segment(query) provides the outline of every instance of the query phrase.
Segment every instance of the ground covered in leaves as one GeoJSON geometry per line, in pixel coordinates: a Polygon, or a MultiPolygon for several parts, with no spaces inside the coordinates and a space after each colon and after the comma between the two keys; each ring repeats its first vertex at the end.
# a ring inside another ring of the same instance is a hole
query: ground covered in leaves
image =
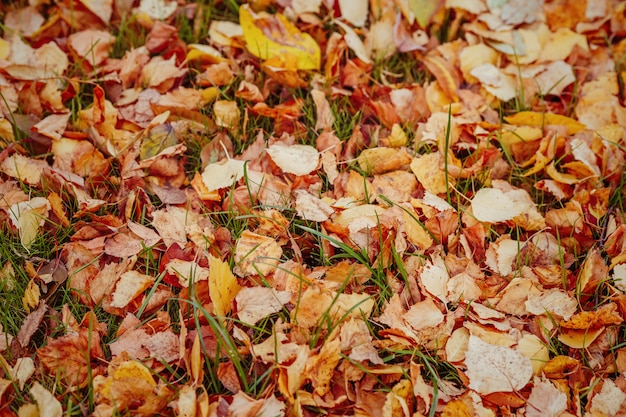
{"type": "Polygon", "coordinates": [[[626,414],[626,325],[625,109],[626,3],[613,0],[576,1],[462,0],[280,0],[179,2],[165,0],[34,0],[1,7],[0,57],[0,416],[116,415],[253,416],[613,416],[626,414]]]}

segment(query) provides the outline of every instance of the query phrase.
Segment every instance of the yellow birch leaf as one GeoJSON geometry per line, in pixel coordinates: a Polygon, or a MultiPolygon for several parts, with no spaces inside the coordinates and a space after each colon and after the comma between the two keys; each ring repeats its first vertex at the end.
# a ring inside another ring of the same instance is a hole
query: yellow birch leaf
{"type": "Polygon", "coordinates": [[[241,5],[240,10],[240,24],[243,30],[247,50],[255,56],[263,60],[273,59],[274,66],[276,63],[275,59],[282,59],[288,56],[295,56],[297,60],[297,70],[316,70],[320,68],[321,58],[320,47],[311,36],[302,32],[282,14],[271,15],[265,12],[255,13],[250,9],[249,5],[241,5]]]}
{"type": "Polygon", "coordinates": [[[586,129],[585,125],[571,118],[557,114],[527,111],[521,112],[511,116],[505,117],[507,123],[515,125],[522,125],[542,127],[546,125],[561,125],[566,127],[568,135],[574,134],[581,130],[586,129]]]}
{"type": "Polygon", "coordinates": [[[209,293],[213,304],[214,312],[217,317],[222,318],[230,311],[232,302],[241,288],[227,263],[219,259],[209,255],[209,293]]]}

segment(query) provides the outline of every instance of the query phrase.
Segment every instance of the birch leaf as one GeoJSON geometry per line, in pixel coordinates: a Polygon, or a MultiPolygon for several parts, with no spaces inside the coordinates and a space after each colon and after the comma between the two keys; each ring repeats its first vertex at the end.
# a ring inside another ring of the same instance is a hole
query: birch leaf
{"type": "Polygon", "coordinates": [[[532,376],[533,370],[530,359],[520,354],[517,350],[502,346],[493,345],[484,341],[478,337],[470,335],[468,346],[465,356],[465,361],[467,368],[467,375],[470,381],[469,387],[483,395],[499,392],[511,392],[519,390],[525,386],[532,376]]]}

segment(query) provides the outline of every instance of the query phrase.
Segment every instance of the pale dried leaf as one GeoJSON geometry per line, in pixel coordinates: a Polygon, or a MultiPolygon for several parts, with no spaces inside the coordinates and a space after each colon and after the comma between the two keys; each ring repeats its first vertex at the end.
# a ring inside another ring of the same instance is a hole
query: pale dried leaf
{"type": "Polygon", "coordinates": [[[465,357],[465,363],[467,367],[467,375],[470,381],[468,386],[482,395],[498,392],[514,392],[524,387],[532,377],[533,371],[530,359],[520,354],[517,350],[484,342],[481,338],[471,335],[465,357]]]}
{"type": "Polygon", "coordinates": [[[46,162],[29,158],[17,153],[3,159],[0,165],[2,172],[11,177],[25,182],[30,185],[36,186],[40,183],[42,172],[49,166],[46,162]]]}
{"type": "Polygon", "coordinates": [[[595,416],[599,416],[616,417],[626,399],[626,395],[611,379],[603,379],[603,383],[601,391],[598,394],[594,395],[591,401],[591,406],[589,410],[590,413],[595,416]]]}
{"type": "Polygon", "coordinates": [[[368,8],[369,2],[366,0],[339,0],[339,9],[341,13],[341,17],[348,22],[354,26],[360,27],[366,24],[368,13],[368,8]]]}
{"type": "Polygon", "coordinates": [[[350,350],[349,357],[356,361],[368,361],[374,364],[383,364],[384,362],[380,357],[378,351],[372,343],[373,339],[368,328],[366,323],[362,319],[351,318],[342,325],[340,334],[342,351],[350,350]]]}
{"type": "Polygon", "coordinates": [[[470,333],[468,329],[464,327],[461,327],[453,331],[449,339],[447,340],[445,348],[446,356],[446,360],[449,362],[459,362],[465,359],[465,353],[468,348],[470,333]]]}
{"type": "Polygon", "coordinates": [[[28,357],[24,357],[16,359],[15,363],[10,372],[11,378],[14,382],[17,382],[20,390],[23,390],[26,383],[34,373],[36,369],[35,364],[32,358],[28,357]]]}
{"type": "Polygon", "coordinates": [[[172,259],[167,263],[166,268],[167,272],[177,277],[181,286],[186,288],[191,283],[195,283],[208,280],[209,274],[210,274],[209,269],[199,266],[196,262],[190,261],[186,261],[179,259],[172,259]]]}
{"type": "Polygon", "coordinates": [[[548,380],[542,380],[536,377],[534,381],[533,387],[526,406],[526,416],[531,417],[557,417],[567,409],[567,398],[566,394],[558,389],[548,380]]]}
{"type": "Polygon", "coordinates": [[[299,175],[304,175],[308,174],[317,168],[319,161],[319,153],[314,147],[307,145],[298,145],[300,144],[290,145],[274,144],[267,149],[267,152],[277,166],[284,172],[299,175]]]}
{"type": "Polygon", "coordinates": [[[519,352],[530,359],[533,369],[533,375],[540,375],[547,362],[550,360],[550,354],[547,347],[545,345],[544,341],[535,335],[531,334],[526,334],[519,340],[517,347],[519,352]]]}
{"type": "Polygon", "coordinates": [[[140,295],[144,290],[154,283],[155,278],[138,272],[133,270],[127,271],[122,274],[116,284],[115,289],[112,295],[111,307],[124,308],[134,299],[140,295]]]}
{"type": "Polygon", "coordinates": [[[245,230],[241,235],[236,245],[234,257],[236,265],[234,270],[236,274],[240,276],[261,275],[267,275],[275,271],[283,252],[281,247],[273,238],[261,235],[245,230]]]}
{"type": "Polygon", "coordinates": [[[295,200],[295,207],[299,216],[304,219],[319,222],[323,222],[329,219],[334,212],[333,208],[321,199],[314,196],[304,190],[294,190],[295,200]]]}
{"type": "Polygon", "coordinates": [[[273,395],[268,398],[255,400],[247,395],[242,390],[233,396],[233,400],[229,407],[229,416],[236,417],[248,417],[252,415],[256,417],[269,417],[284,416],[285,414],[286,405],[273,395]]]}
{"type": "Polygon", "coordinates": [[[95,67],[102,64],[108,56],[109,49],[115,41],[115,37],[107,31],[99,30],[90,29],[78,32],[77,32],[69,36],[68,41],[68,45],[76,55],[90,63],[92,67],[95,67]]]}
{"type": "Polygon", "coordinates": [[[426,263],[420,275],[420,280],[425,289],[431,294],[441,300],[442,302],[447,303],[448,297],[447,284],[450,278],[449,273],[442,258],[433,255],[432,261],[426,263]]]}
{"type": "Polygon", "coordinates": [[[21,243],[27,250],[37,237],[48,216],[51,206],[49,201],[43,197],[34,197],[28,201],[17,203],[9,207],[9,214],[12,224],[18,229],[21,243]]]}
{"type": "Polygon", "coordinates": [[[172,0],[141,0],[138,9],[135,10],[136,13],[144,13],[151,18],[157,20],[163,20],[167,19],[175,12],[178,7],[177,1],[172,0]]]}
{"type": "Polygon", "coordinates": [[[353,51],[358,58],[365,63],[370,63],[372,62],[369,54],[364,46],[363,42],[354,30],[344,23],[338,20],[334,22],[345,32],[344,39],[349,48],[353,51]]]}
{"type": "Polygon", "coordinates": [[[286,303],[290,302],[292,294],[288,291],[276,291],[275,289],[266,287],[248,287],[240,289],[235,298],[237,305],[237,316],[242,322],[250,326],[254,326],[258,322],[269,315],[280,311],[286,303]]]}
{"type": "Polygon", "coordinates": [[[426,300],[413,304],[403,316],[404,320],[411,325],[414,329],[418,331],[434,327],[442,323],[444,319],[444,315],[436,305],[432,299],[428,298],[426,300]]]}
{"type": "Polygon", "coordinates": [[[244,175],[244,167],[247,161],[228,159],[228,160],[220,162],[208,164],[205,168],[202,174],[202,179],[209,192],[218,190],[222,188],[230,187],[244,175]]]}
{"type": "Polygon", "coordinates": [[[560,289],[553,288],[545,290],[539,294],[533,295],[529,295],[525,305],[529,313],[536,315],[540,315],[548,313],[562,318],[567,321],[576,313],[578,306],[578,301],[560,289]]]}
{"type": "Polygon", "coordinates": [[[486,63],[477,66],[470,70],[469,74],[479,80],[487,91],[502,101],[507,101],[512,99],[517,95],[515,79],[508,75],[490,63],[486,63]]]}
{"type": "Polygon", "coordinates": [[[63,413],[63,409],[61,404],[53,394],[36,381],[30,388],[29,393],[33,399],[37,404],[37,408],[40,416],[51,417],[62,417],[63,413]]]}

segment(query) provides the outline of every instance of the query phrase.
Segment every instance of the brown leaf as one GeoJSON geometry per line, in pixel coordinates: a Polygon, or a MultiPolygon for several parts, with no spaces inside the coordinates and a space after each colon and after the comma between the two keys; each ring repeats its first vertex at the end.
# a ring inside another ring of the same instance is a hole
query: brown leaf
{"type": "Polygon", "coordinates": [[[17,339],[22,347],[26,347],[30,342],[31,338],[39,328],[47,311],[48,307],[44,302],[41,302],[38,308],[28,315],[24,320],[17,335],[17,339]]]}

